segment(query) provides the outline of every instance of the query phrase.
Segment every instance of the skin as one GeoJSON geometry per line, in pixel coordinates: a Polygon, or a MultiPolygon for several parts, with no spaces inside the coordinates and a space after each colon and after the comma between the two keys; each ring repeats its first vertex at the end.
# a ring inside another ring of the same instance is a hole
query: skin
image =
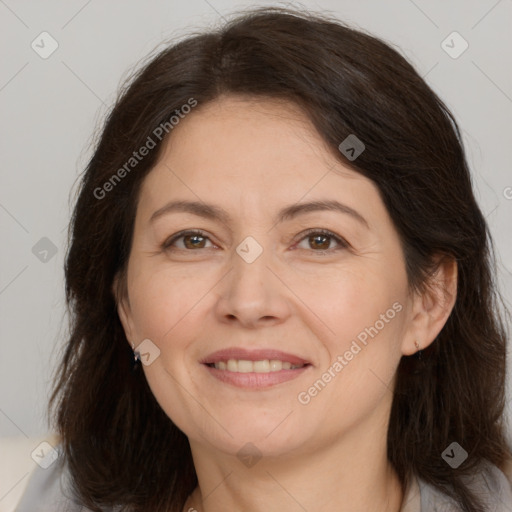
{"type": "Polygon", "coordinates": [[[456,264],[452,261],[441,262],[428,292],[421,294],[409,290],[399,237],[373,182],[341,163],[316,132],[306,116],[293,104],[267,99],[225,96],[195,109],[173,129],[158,163],[142,183],[127,274],[127,296],[119,297],[118,310],[129,343],[136,346],[147,337],[160,349],[160,355],[143,369],[155,397],[165,412],[189,439],[199,484],[183,509],[210,512],[229,510],[260,511],[304,510],[329,512],[400,511],[404,492],[386,456],[386,436],[396,370],[401,358],[429,345],[444,325],[452,308],[456,290],[456,264]],[[263,390],[241,389],[214,379],[199,361],[213,351],[231,347],[274,348],[299,355],[313,364],[296,379],[263,390]],[[305,391],[350,347],[353,340],[397,302],[403,307],[322,390],[305,405],[298,401],[298,394],[305,391]],[[320,199],[334,199],[356,210],[369,226],[346,214],[319,210],[276,224],[272,219],[283,206],[320,199]],[[221,206],[233,219],[226,223],[182,212],[163,215],[151,224],[151,214],[173,199],[203,201],[221,206]],[[235,248],[249,235],[264,249],[252,264],[240,257],[235,248]],[[179,238],[169,250],[160,247],[173,235],[184,229],[203,229],[206,239],[179,238]],[[250,441],[262,457],[249,468],[238,458],[236,453],[250,441]],[[350,244],[340,247],[335,239],[301,234],[308,228],[326,228],[350,244]]]}

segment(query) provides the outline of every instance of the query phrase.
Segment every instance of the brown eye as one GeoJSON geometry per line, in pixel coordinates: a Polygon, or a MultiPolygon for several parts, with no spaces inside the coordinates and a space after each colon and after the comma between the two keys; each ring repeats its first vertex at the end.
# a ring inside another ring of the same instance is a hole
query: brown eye
{"type": "Polygon", "coordinates": [[[162,247],[164,249],[176,248],[182,250],[186,250],[203,249],[209,247],[205,247],[206,240],[210,240],[203,232],[199,231],[185,231],[177,234],[170,239],[165,242],[162,247]],[[181,239],[183,239],[183,247],[174,247],[176,242],[181,239]]]}
{"type": "Polygon", "coordinates": [[[306,233],[300,241],[307,240],[309,246],[314,252],[329,251],[331,252],[345,248],[349,246],[345,240],[333,233],[327,230],[319,229],[313,229],[306,232],[306,233]],[[332,241],[334,241],[337,246],[336,248],[330,248],[332,241]]]}

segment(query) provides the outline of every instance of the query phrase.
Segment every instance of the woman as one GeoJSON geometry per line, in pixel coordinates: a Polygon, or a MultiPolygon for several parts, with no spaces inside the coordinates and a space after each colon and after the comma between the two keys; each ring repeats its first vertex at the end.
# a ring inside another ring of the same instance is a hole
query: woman
{"type": "Polygon", "coordinates": [[[448,110],[405,59],[384,43],[325,16],[266,7],[241,15],[220,29],[187,38],[158,54],[133,78],[108,117],[100,141],[84,175],[74,213],[66,265],[66,293],[72,316],[70,336],[52,398],[60,444],[56,463],[34,475],[18,511],[57,509],[57,502],[71,510],[187,511],[250,510],[392,511],[396,512],[512,510],[511,453],[503,428],[506,337],[495,289],[488,228],[475,200],[458,128],[448,110]]]}

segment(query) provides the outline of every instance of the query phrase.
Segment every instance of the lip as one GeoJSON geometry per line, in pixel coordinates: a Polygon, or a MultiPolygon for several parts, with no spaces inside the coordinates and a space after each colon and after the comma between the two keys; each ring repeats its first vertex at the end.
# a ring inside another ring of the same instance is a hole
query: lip
{"type": "MultiPolygon", "coordinates": [[[[200,362],[206,365],[219,362],[220,361],[226,361],[230,359],[256,361],[267,360],[278,360],[290,362],[293,365],[311,365],[311,362],[293,354],[287,353],[279,350],[271,349],[260,349],[250,350],[243,348],[232,347],[214,352],[204,358],[200,362]]],[[[297,371],[295,370],[281,370],[284,371],[297,371]]],[[[282,372],[274,372],[278,374],[282,372]]]]}
{"type": "Polygon", "coordinates": [[[298,377],[312,368],[310,364],[301,368],[265,373],[259,373],[253,372],[245,373],[233,372],[225,370],[221,370],[203,364],[203,366],[212,376],[220,381],[234,386],[239,388],[254,389],[258,389],[267,388],[272,386],[290,381],[298,377]]]}

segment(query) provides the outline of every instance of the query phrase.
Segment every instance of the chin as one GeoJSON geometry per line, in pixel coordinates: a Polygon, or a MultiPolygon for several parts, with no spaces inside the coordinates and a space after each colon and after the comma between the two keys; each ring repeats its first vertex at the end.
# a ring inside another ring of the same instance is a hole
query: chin
{"type": "Polygon", "coordinates": [[[282,416],[277,422],[262,421],[257,424],[241,425],[232,424],[227,427],[229,434],[220,427],[215,433],[202,431],[196,438],[202,444],[206,441],[210,446],[226,454],[241,457],[245,455],[252,455],[256,457],[281,457],[304,446],[307,441],[298,425],[289,425],[285,427],[279,424],[283,420],[282,416]],[[301,437],[297,437],[297,432],[301,432],[301,437]]]}

